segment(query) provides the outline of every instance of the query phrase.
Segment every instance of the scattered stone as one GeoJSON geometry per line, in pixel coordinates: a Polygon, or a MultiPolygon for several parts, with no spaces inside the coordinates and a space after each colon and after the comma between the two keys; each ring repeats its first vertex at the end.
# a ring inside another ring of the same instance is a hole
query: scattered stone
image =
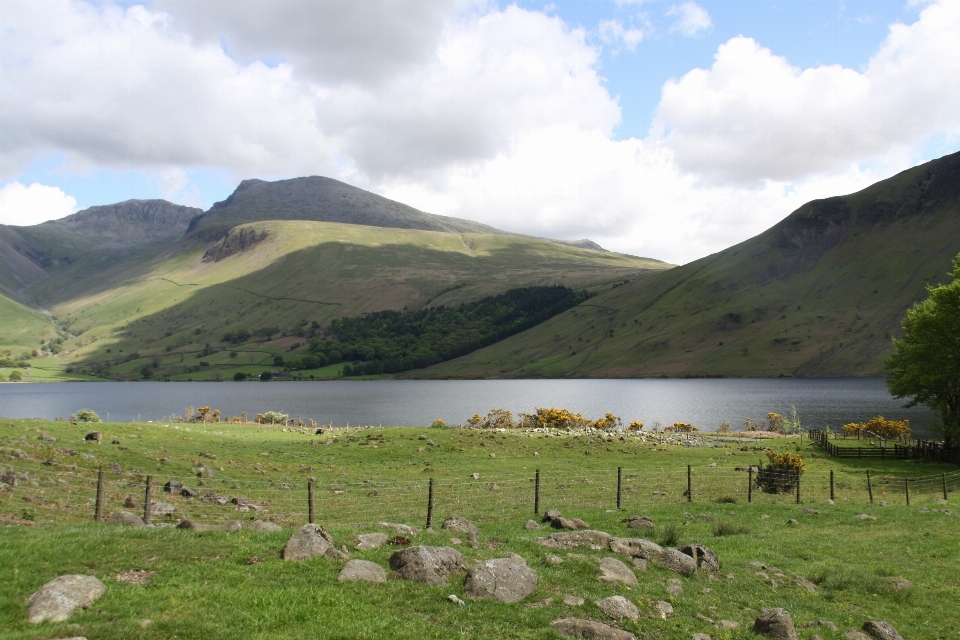
{"type": "Polygon", "coordinates": [[[43,441],[56,442],[57,442],[57,438],[45,433],[43,433],[39,436],[39,440],[43,441]]]}
{"type": "Polygon", "coordinates": [[[337,579],[339,582],[360,581],[376,583],[384,583],[388,580],[385,570],[377,563],[365,560],[353,559],[346,562],[339,574],[337,579]]]}
{"type": "Polygon", "coordinates": [[[940,498],[937,500],[937,504],[942,506],[943,505],[947,505],[948,503],[948,501],[946,499],[940,498]]]}
{"type": "Polygon", "coordinates": [[[600,550],[608,546],[614,538],[605,532],[590,530],[575,531],[556,533],[536,539],[537,543],[544,547],[556,549],[572,549],[585,546],[594,550],[600,550]]]}
{"type": "Polygon", "coordinates": [[[446,584],[448,576],[452,572],[463,571],[467,568],[462,555],[456,550],[450,547],[414,546],[395,552],[390,559],[390,566],[401,579],[414,581],[429,585],[446,584]]]}
{"type": "Polygon", "coordinates": [[[622,523],[626,523],[628,528],[634,529],[655,528],[655,525],[653,521],[650,517],[643,515],[635,515],[620,521],[622,523]]]}
{"type": "Polygon", "coordinates": [[[810,508],[806,508],[805,510],[804,508],[804,513],[810,515],[815,515],[820,513],[820,511],[815,509],[810,508]]]}
{"type": "Polygon", "coordinates": [[[253,565],[263,563],[263,559],[258,557],[251,557],[246,560],[245,564],[248,565],[253,565]]]}
{"type": "Polygon", "coordinates": [[[419,529],[407,525],[385,522],[378,522],[373,525],[380,528],[385,528],[390,529],[398,533],[406,535],[415,535],[419,533],[419,529]]]}
{"type": "Polygon", "coordinates": [[[676,597],[683,595],[684,591],[682,585],[682,581],[678,579],[668,579],[666,589],[669,594],[676,597]]]}
{"type": "Polygon", "coordinates": [[[155,572],[153,571],[132,569],[116,574],[115,579],[119,582],[125,582],[130,584],[139,585],[146,584],[155,572]]]}
{"type": "MultiPolygon", "coordinates": [[[[477,532],[472,532],[468,534],[468,541],[472,547],[475,549],[479,548],[479,542],[477,532]]],[[[494,549],[498,546],[499,542],[493,539],[490,543],[491,548],[494,549]]]]}
{"type": "Polygon", "coordinates": [[[761,610],[761,614],[755,621],[753,627],[753,631],[759,634],[778,640],[798,640],[798,635],[796,631],[792,620],[789,614],[785,609],[779,608],[766,608],[761,610]]]}
{"type": "Polygon", "coordinates": [[[127,511],[118,511],[120,512],[115,512],[108,517],[107,521],[141,527],[144,526],[143,519],[137,515],[127,511]]]}
{"type": "Polygon", "coordinates": [[[873,640],[870,636],[860,631],[853,629],[849,629],[844,632],[842,637],[848,640],[873,640]]]}
{"type": "Polygon", "coordinates": [[[886,507],[889,506],[889,502],[885,501],[878,501],[878,503],[877,504],[882,507],[886,507]]]}
{"type": "Polygon", "coordinates": [[[645,559],[641,558],[636,558],[632,558],[632,563],[635,568],[640,571],[647,571],[647,563],[645,559]]]}
{"type": "Polygon", "coordinates": [[[216,475],[216,471],[210,467],[204,464],[198,464],[195,469],[197,478],[212,478],[216,475]]]}
{"type": "Polygon", "coordinates": [[[442,529],[466,533],[477,533],[478,529],[473,523],[459,515],[451,515],[445,519],[441,527],[442,529]]]}
{"type": "Polygon", "coordinates": [[[764,520],[770,518],[770,516],[766,514],[762,514],[760,517],[760,519],[764,520]]]}
{"type": "Polygon", "coordinates": [[[691,640],[712,640],[712,636],[710,634],[702,633],[695,633],[691,635],[691,640]]]}
{"type": "Polygon", "coordinates": [[[234,533],[239,532],[242,528],[242,523],[238,521],[231,521],[224,526],[224,530],[228,532],[234,533]]]}
{"type": "Polygon", "coordinates": [[[78,608],[88,608],[106,592],[106,587],[95,576],[77,575],[64,575],[53,579],[45,584],[27,599],[29,622],[35,624],[48,620],[52,622],[63,622],[78,608]]]}
{"type": "Polygon", "coordinates": [[[716,625],[719,629],[724,630],[732,630],[740,628],[741,625],[738,622],[729,620],[719,620],[716,625]]]}
{"type": "Polygon", "coordinates": [[[622,596],[617,595],[605,598],[600,600],[595,603],[602,611],[612,618],[618,620],[627,619],[636,621],[639,617],[639,609],[631,602],[622,596]]]}
{"type": "Polygon", "coordinates": [[[577,528],[576,524],[570,519],[560,517],[551,521],[551,526],[557,529],[572,530],[576,530],[577,528]]]}
{"type": "Polygon", "coordinates": [[[556,555],[551,554],[551,555],[546,556],[541,559],[541,564],[550,565],[555,565],[563,563],[563,559],[556,555]]]}
{"type": "Polygon", "coordinates": [[[664,601],[657,601],[653,606],[655,615],[660,618],[665,620],[671,618],[674,611],[671,603],[664,601]]]}
{"type": "Polygon", "coordinates": [[[590,524],[581,519],[577,518],[571,518],[570,520],[573,524],[576,529],[590,529],[590,524]]]}
{"type": "Polygon", "coordinates": [[[884,621],[868,621],[863,624],[862,630],[877,640],[903,640],[902,637],[892,625],[884,621]]]}
{"type": "Polygon", "coordinates": [[[318,556],[324,555],[334,547],[325,536],[321,534],[321,527],[314,524],[307,524],[297,529],[282,549],[281,558],[287,561],[302,561],[309,560],[318,556]]]}
{"type": "Polygon", "coordinates": [[[491,599],[507,603],[517,602],[525,598],[536,589],[538,577],[536,571],[529,567],[521,556],[514,555],[510,557],[493,559],[477,564],[469,570],[465,578],[464,591],[470,597],[476,599],[491,599]]]}
{"type": "Polygon", "coordinates": [[[182,519],[176,526],[177,529],[186,529],[198,531],[206,531],[217,530],[220,528],[214,525],[197,523],[188,519],[182,519]]]}
{"type": "Polygon", "coordinates": [[[542,520],[544,522],[550,522],[555,519],[562,517],[560,511],[553,509],[546,511],[542,520]]]}
{"type": "Polygon", "coordinates": [[[809,593],[816,593],[817,591],[816,585],[803,577],[797,576],[796,579],[796,583],[798,587],[804,589],[809,593]]]}
{"type": "Polygon", "coordinates": [[[454,594],[450,594],[447,598],[449,601],[459,606],[463,606],[466,604],[464,601],[454,594]]]}
{"type": "Polygon", "coordinates": [[[18,487],[19,481],[15,473],[12,469],[9,469],[0,474],[0,482],[8,486],[13,487],[18,487]]]}
{"type": "Polygon", "coordinates": [[[837,631],[837,626],[833,622],[826,620],[815,620],[804,625],[806,628],[823,626],[828,628],[833,631],[837,631]]]}
{"type": "Polygon", "coordinates": [[[238,506],[242,506],[246,505],[250,503],[249,499],[245,497],[234,497],[229,501],[233,504],[238,506]]]}
{"type": "Polygon", "coordinates": [[[687,575],[695,573],[697,568],[695,560],[678,549],[662,547],[651,541],[633,538],[613,539],[609,542],[609,549],[616,553],[621,553],[633,557],[640,557],[655,565],[687,575]]]}
{"type": "Polygon", "coordinates": [[[711,522],[715,522],[718,520],[713,517],[703,513],[696,515],[696,520],[700,521],[711,522]]]}
{"type": "Polygon", "coordinates": [[[480,478],[480,474],[478,473],[472,473],[471,475],[470,473],[470,478],[476,480],[480,478]]]}
{"type": "Polygon", "coordinates": [[[583,598],[576,596],[568,595],[564,597],[563,602],[565,605],[572,606],[582,606],[585,602],[583,598]]]}
{"type": "Polygon", "coordinates": [[[863,520],[877,520],[877,517],[863,513],[856,516],[855,517],[856,519],[863,520]]]}
{"type": "Polygon", "coordinates": [[[195,489],[188,487],[184,486],[180,491],[180,495],[187,498],[195,498],[199,496],[199,492],[195,489]]]}
{"type": "Polygon", "coordinates": [[[363,534],[356,536],[352,539],[355,543],[355,549],[358,551],[363,551],[374,550],[387,543],[388,539],[387,534],[377,532],[375,533],[363,534]]]}
{"type": "Polygon", "coordinates": [[[112,445],[119,445],[120,443],[119,439],[115,438],[113,438],[111,442],[112,445]]]}
{"type": "Polygon", "coordinates": [[[274,522],[258,520],[255,520],[248,523],[246,526],[249,530],[257,532],[277,532],[282,531],[282,527],[274,522]]]}
{"type": "Polygon", "coordinates": [[[542,608],[548,606],[553,603],[553,598],[548,597],[543,600],[538,602],[530,603],[527,606],[531,608],[542,608]]]}
{"type": "Polygon", "coordinates": [[[626,585],[633,586],[638,585],[638,581],[636,576],[630,568],[621,561],[614,558],[606,557],[600,559],[600,568],[602,572],[599,581],[610,584],[622,583],[626,585]]]}
{"type": "Polygon", "coordinates": [[[403,546],[411,544],[411,540],[403,536],[398,535],[386,541],[388,545],[399,546],[403,546]]]}
{"type": "Polygon", "coordinates": [[[789,519],[787,522],[788,525],[794,526],[798,526],[801,524],[795,519],[789,519]]]}
{"type": "Polygon", "coordinates": [[[713,573],[720,571],[719,559],[716,553],[710,548],[700,545],[693,544],[684,546],[679,549],[682,553],[691,557],[695,560],[697,568],[713,573]]]}
{"type": "Polygon", "coordinates": [[[632,633],[605,624],[583,619],[571,618],[554,620],[550,625],[559,633],[566,638],[601,640],[636,640],[636,636],[632,633]]]}
{"type": "Polygon", "coordinates": [[[183,487],[182,483],[176,480],[170,480],[163,485],[163,491],[167,493],[174,494],[179,494],[183,487]]]}
{"type": "Polygon", "coordinates": [[[535,521],[531,519],[526,521],[524,525],[524,529],[529,530],[537,530],[541,529],[541,525],[535,521]]]}
{"type": "Polygon", "coordinates": [[[161,501],[151,502],[150,509],[151,507],[151,515],[157,517],[172,516],[175,511],[175,507],[171,504],[161,501]]]}

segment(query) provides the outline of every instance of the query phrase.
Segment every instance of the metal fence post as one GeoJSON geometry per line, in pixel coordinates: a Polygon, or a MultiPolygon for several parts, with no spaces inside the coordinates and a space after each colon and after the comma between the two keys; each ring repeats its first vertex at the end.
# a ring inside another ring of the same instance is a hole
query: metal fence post
{"type": "Polygon", "coordinates": [[[145,485],[144,504],[144,509],[143,520],[145,525],[150,524],[151,514],[152,511],[151,496],[152,476],[147,476],[145,485]]]}

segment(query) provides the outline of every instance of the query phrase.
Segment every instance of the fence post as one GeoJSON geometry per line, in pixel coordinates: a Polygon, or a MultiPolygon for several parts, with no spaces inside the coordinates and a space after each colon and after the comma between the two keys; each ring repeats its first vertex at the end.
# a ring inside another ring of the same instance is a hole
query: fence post
{"type": "Polygon", "coordinates": [[[148,475],[146,479],[144,502],[144,509],[143,520],[145,525],[150,524],[151,512],[152,511],[151,504],[151,496],[152,476],[148,475]]]}
{"type": "Polygon", "coordinates": [[[622,468],[618,466],[617,473],[617,494],[616,498],[617,506],[617,510],[621,509],[622,505],[622,468]]]}
{"type": "Polygon", "coordinates": [[[906,477],[905,482],[905,490],[906,502],[906,506],[910,506],[910,496],[909,485],[910,479],[906,477]]]}
{"type": "Polygon", "coordinates": [[[800,479],[801,477],[799,469],[796,473],[796,504],[800,504],[801,500],[801,496],[800,479]]]}
{"type": "Polygon", "coordinates": [[[540,470],[537,468],[535,478],[535,496],[534,511],[535,515],[539,515],[540,507],[540,470]]]}
{"type": "Polygon", "coordinates": [[[428,499],[427,514],[426,525],[426,529],[431,529],[432,525],[433,506],[434,496],[434,483],[433,478],[429,478],[428,499]]]}
{"type": "Polygon", "coordinates": [[[751,465],[748,469],[748,503],[752,502],[752,493],[753,473],[753,469],[751,465]]]}
{"type": "Polygon", "coordinates": [[[687,494],[688,502],[692,502],[692,476],[691,465],[687,465],[687,494]]]}
{"type": "Polygon", "coordinates": [[[834,475],[834,471],[830,469],[830,499],[831,501],[835,500],[834,475]]]}
{"type": "Polygon", "coordinates": [[[945,501],[948,499],[947,490],[947,485],[946,481],[945,472],[943,472],[942,475],[942,484],[943,498],[945,501]]]}
{"type": "Polygon", "coordinates": [[[869,468],[866,472],[867,486],[869,496],[869,500],[872,505],[873,502],[873,496],[871,479],[870,472],[869,468]]]}
{"type": "Polygon", "coordinates": [[[313,482],[309,480],[308,485],[308,524],[314,524],[315,522],[314,499],[313,482]]]}
{"type": "Polygon", "coordinates": [[[104,480],[103,466],[101,465],[99,469],[97,485],[95,509],[95,521],[100,522],[102,517],[103,484],[104,480]]]}

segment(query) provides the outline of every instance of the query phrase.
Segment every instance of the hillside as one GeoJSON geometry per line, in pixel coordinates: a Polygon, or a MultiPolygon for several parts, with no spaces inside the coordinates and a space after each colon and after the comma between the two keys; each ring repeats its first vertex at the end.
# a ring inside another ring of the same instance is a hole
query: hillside
{"type": "Polygon", "coordinates": [[[944,281],[953,257],[960,253],[960,154],[954,154],[901,173],[854,194],[809,202],[763,234],[703,259],[606,292],[526,332],[469,355],[407,376],[519,377],[538,376],[611,377],[684,376],[873,376],[882,374],[882,364],[906,308],[925,296],[925,285],[944,281]]]}

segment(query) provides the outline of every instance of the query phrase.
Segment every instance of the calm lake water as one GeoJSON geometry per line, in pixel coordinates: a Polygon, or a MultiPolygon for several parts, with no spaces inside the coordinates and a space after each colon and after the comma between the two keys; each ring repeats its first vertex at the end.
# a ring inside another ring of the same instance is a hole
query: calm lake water
{"type": "Polygon", "coordinates": [[[889,395],[882,379],[777,379],[688,379],[425,381],[242,382],[136,382],[0,384],[0,417],[66,417],[82,408],[89,408],[112,421],[160,421],[183,412],[185,407],[209,405],[227,415],[250,414],[274,410],[336,426],[377,425],[425,426],[438,417],[450,424],[461,423],[476,413],[484,414],[492,408],[505,408],[515,413],[532,411],[537,407],[563,407],[595,419],[608,412],[621,416],[624,422],[641,419],[649,428],[656,422],[666,425],[678,421],[691,423],[711,432],[725,421],[738,429],[746,418],[762,419],[771,410],[788,416],[791,405],[796,406],[804,428],[837,427],[852,421],[865,421],[879,414],[889,419],[909,419],[916,435],[924,434],[924,426],[933,422],[933,415],[923,408],[903,409],[903,402],[889,395]]]}

